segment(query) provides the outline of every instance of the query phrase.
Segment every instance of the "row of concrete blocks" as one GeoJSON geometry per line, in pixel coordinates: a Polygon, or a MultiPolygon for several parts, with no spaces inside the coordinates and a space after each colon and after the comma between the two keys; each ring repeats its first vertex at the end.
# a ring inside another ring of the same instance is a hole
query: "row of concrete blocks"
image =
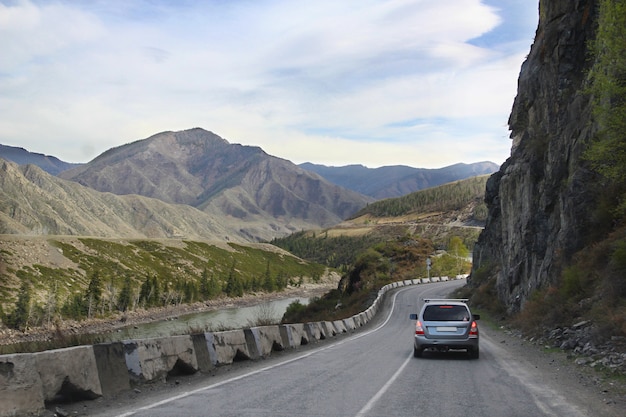
{"type": "MultiPolygon", "coordinates": [[[[0,417],[38,415],[43,411],[47,403],[68,402],[110,397],[143,383],[166,380],[171,377],[209,371],[214,368],[242,360],[252,360],[269,356],[272,352],[298,348],[302,345],[313,343],[344,333],[348,333],[368,323],[375,315],[386,292],[394,288],[425,283],[423,278],[392,283],[381,288],[375,301],[366,311],[343,320],[266,326],[218,332],[125,341],[53,350],[43,352],[5,355],[0,355],[0,417]]],[[[446,276],[437,280],[430,278],[428,282],[450,280],[446,276]]]]}

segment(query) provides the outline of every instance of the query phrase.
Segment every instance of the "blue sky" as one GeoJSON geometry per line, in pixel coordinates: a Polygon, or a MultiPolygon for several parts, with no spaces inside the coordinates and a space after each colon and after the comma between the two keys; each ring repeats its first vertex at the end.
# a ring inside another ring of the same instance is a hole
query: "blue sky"
{"type": "Polygon", "coordinates": [[[387,165],[407,165],[420,168],[437,168],[460,162],[491,161],[500,164],[509,156],[511,144],[507,122],[515,94],[520,67],[531,46],[537,25],[538,0],[207,0],[203,1],[119,0],[0,1],[0,143],[54,156],[69,162],[87,162],[108,149],[164,131],[203,127],[234,143],[259,146],[268,153],[297,163],[308,162],[334,166],[362,164],[372,168],[387,165]]]}

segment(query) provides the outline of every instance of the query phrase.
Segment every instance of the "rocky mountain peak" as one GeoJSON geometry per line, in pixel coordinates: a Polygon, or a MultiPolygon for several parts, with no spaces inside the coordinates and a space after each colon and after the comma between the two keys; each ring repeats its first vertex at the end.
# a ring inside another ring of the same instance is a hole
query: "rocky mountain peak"
{"type": "Polygon", "coordinates": [[[196,128],[178,132],[165,132],[109,150],[89,163],[77,168],[63,172],[59,176],[99,191],[122,195],[134,194],[161,200],[168,203],[188,205],[215,216],[233,219],[240,223],[241,233],[249,236],[251,240],[263,240],[305,228],[315,228],[337,223],[352,214],[373,199],[332,184],[316,174],[306,171],[288,161],[268,155],[261,148],[230,143],[212,132],[196,128]]]}

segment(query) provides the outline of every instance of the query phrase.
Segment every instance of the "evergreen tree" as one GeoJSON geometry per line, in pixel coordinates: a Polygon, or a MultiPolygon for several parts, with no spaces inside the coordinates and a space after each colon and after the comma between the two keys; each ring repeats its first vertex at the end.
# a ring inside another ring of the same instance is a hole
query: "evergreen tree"
{"type": "Polygon", "coordinates": [[[152,306],[161,305],[163,304],[161,298],[161,294],[158,277],[155,274],[152,278],[152,296],[150,297],[151,303],[152,306]]]}
{"type": "Polygon", "coordinates": [[[276,282],[275,278],[271,275],[269,259],[266,264],[266,269],[264,277],[264,282],[263,286],[264,290],[268,292],[272,292],[276,291],[276,282]]]}
{"type": "Polygon", "coordinates": [[[587,151],[586,155],[591,164],[606,180],[604,187],[611,187],[606,194],[615,196],[618,200],[616,213],[626,217],[626,79],[626,4],[620,0],[599,0],[598,27],[596,37],[592,45],[594,64],[590,71],[591,91],[594,107],[594,114],[599,126],[599,132],[587,151]]]}
{"type": "Polygon", "coordinates": [[[233,261],[228,277],[225,291],[228,296],[233,297],[239,297],[243,296],[243,284],[241,280],[235,270],[235,261],[233,261]]]}
{"type": "Polygon", "coordinates": [[[211,275],[211,277],[209,280],[209,286],[208,284],[209,292],[209,297],[212,298],[217,297],[222,291],[221,285],[219,281],[215,275],[211,275]]]}
{"type": "Polygon", "coordinates": [[[92,318],[92,313],[97,307],[101,300],[102,294],[102,286],[98,270],[93,272],[85,294],[85,300],[87,308],[87,316],[92,318]]]}
{"type": "Polygon", "coordinates": [[[152,280],[150,276],[148,275],[145,280],[140,287],[139,302],[148,307],[151,305],[151,297],[153,293],[152,280]]]}
{"type": "Polygon", "coordinates": [[[30,312],[31,290],[30,285],[27,281],[23,281],[20,290],[15,310],[8,316],[6,324],[10,327],[16,329],[23,329],[27,326],[30,312]]]}
{"type": "Polygon", "coordinates": [[[207,269],[205,268],[201,276],[200,283],[200,289],[199,291],[201,296],[203,300],[207,300],[211,297],[209,284],[208,273],[207,269]]]}
{"type": "Polygon", "coordinates": [[[86,309],[85,305],[84,298],[81,294],[72,294],[66,301],[61,310],[62,315],[69,318],[77,320],[84,318],[86,313],[86,309]]]}
{"type": "Polygon", "coordinates": [[[129,276],[126,276],[124,282],[123,286],[118,299],[118,310],[124,312],[131,307],[132,299],[132,291],[131,280],[129,276]]]}

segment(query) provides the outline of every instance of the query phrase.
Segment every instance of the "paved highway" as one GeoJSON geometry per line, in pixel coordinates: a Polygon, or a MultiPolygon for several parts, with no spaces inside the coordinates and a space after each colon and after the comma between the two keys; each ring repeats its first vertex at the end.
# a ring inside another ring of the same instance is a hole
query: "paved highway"
{"type": "Polygon", "coordinates": [[[412,341],[415,323],[408,318],[411,312],[418,312],[422,298],[442,298],[465,281],[450,282],[406,287],[389,293],[384,310],[364,329],[354,334],[321,343],[316,347],[279,355],[203,379],[203,383],[185,391],[162,393],[152,399],[142,398],[132,405],[110,405],[102,415],[136,416],[315,417],[463,416],[467,417],[560,416],[576,417],[591,415],[589,411],[570,403],[565,393],[544,383],[534,367],[519,361],[490,337],[485,326],[481,326],[481,357],[477,360],[468,359],[464,354],[425,354],[423,358],[412,358],[412,341]]]}

